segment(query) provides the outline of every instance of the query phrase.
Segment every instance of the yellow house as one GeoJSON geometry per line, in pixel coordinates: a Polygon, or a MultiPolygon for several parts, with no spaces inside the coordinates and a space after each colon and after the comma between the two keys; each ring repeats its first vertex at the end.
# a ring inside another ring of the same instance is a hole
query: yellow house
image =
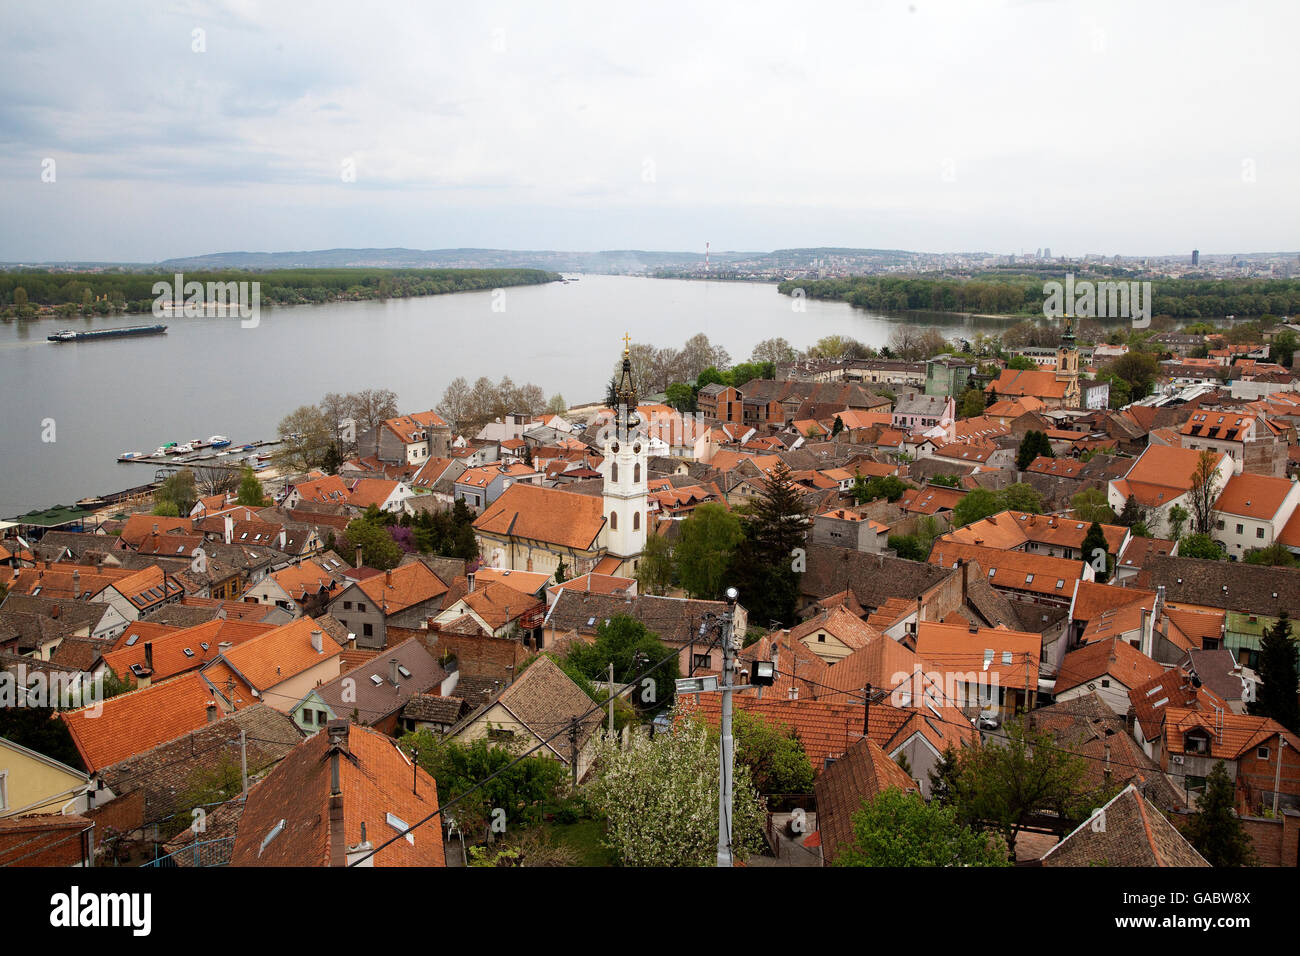
{"type": "Polygon", "coordinates": [[[4,738],[0,738],[0,818],[32,814],[83,813],[87,808],[87,793],[91,785],[87,775],[67,765],[4,738]]]}

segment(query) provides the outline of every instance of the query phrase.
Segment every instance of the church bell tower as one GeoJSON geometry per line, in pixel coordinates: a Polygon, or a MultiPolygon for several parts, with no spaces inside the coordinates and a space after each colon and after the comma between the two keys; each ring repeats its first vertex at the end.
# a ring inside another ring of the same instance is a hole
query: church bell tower
{"type": "Polygon", "coordinates": [[[1067,314],[1064,318],[1064,327],[1056,357],[1056,381],[1065,383],[1065,392],[1063,398],[1063,407],[1073,409],[1082,408],[1082,397],[1079,379],[1079,355],[1073,330],[1073,316],[1067,314]]]}
{"type": "Polygon", "coordinates": [[[630,337],[625,335],[625,347],[620,378],[616,386],[616,404],[613,417],[604,439],[602,450],[604,460],[600,467],[604,481],[603,492],[606,549],[609,554],[624,560],[623,572],[630,572],[637,557],[644,551],[648,527],[648,441],[638,432],[637,395],[631,372],[630,337]]]}

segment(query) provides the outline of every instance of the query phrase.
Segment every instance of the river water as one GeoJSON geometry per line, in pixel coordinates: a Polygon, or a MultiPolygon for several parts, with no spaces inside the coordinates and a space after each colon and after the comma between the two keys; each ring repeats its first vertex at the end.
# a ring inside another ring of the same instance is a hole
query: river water
{"type": "Polygon", "coordinates": [[[275,437],[277,422],[299,405],[318,402],[325,393],[384,387],[396,391],[403,412],[435,407],[450,379],[509,376],[518,384],[531,382],[576,404],[601,400],[627,331],[634,341],[677,347],[699,331],[728,350],[734,361],[747,359],[757,341],[782,335],[799,349],[828,334],[845,334],[875,347],[886,344],[893,326],[903,320],[953,336],[965,328],[1005,328],[1005,323],[946,315],[887,316],[854,309],[843,303],[807,300],[801,313],[770,284],[584,275],[579,281],[447,295],[263,309],[257,327],[243,328],[238,318],[167,318],[167,335],[75,343],[48,343],[45,336],[60,328],[88,329],[151,323],[150,316],[0,322],[0,518],[146,483],[154,476],[150,465],[116,463],[123,451],[151,452],[163,443],[224,434],[241,443],[275,437]]]}

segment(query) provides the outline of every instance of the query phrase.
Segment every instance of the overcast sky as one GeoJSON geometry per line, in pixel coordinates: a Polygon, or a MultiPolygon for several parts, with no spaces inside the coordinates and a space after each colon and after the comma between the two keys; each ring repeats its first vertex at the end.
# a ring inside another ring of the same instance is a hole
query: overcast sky
{"type": "Polygon", "coordinates": [[[733,3],[577,3],[191,2],[97,5],[40,1],[0,12],[0,260],[147,260],[220,251],[382,246],[538,249],[747,249],[824,245],[1006,253],[1049,245],[1056,254],[1268,251],[1300,249],[1300,126],[1297,122],[1295,37],[1300,34],[1300,2],[969,2],[733,3]]]}

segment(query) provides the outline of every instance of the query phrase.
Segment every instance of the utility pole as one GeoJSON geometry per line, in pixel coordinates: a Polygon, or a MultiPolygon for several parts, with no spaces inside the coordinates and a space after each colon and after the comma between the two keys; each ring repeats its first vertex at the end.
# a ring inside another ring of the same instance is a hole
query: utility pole
{"type": "Polygon", "coordinates": [[[1277,819],[1278,813],[1280,785],[1280,777],[1282,766],[1284,750],[1286,746],[1286,741],[1283,735],[1279,733],[1278,761],[1275,773],[1275,780],[1273,804],[1272,809],[1274,819],[1277,819]]]}
{"type": "Polygon", "coordinates": [[[246,743],[246,731],[241,729],[240,736],[241,758],[241,777],[243,792],[243,796],[246,802],[248,794],[248,781],[247,766],[246,743]]]}
{"type": "Polygon", "coordinates": [[[869,717],[872,689],[872,685],[869,681],[865,686],[864,691],[864,715],[862,732],[864,737],[869,736],[869,717]]]}
{"type": "Polygon", "coordinates": [[[614,717],[614,699],[615,695],[614,674],[614,665],[612,661],[609,664],[609,688],[608,717],[608,732],[611,739],[614,735],[615,730],[614,717]]]}
{"type": "Polygon", "coordinates": [[[722,618],[723,680],[722,685],[719,802],[719,814],[717,866],[730,868],[733,864],[732,855],[732,835],[731,818],[733,806],[732,791],[732,780],[734,745],[732,728],[733,684],[736,656],[732,635],[732,625],[738,593],[734,587],[726,590],[727,608],[722,618]]]}

